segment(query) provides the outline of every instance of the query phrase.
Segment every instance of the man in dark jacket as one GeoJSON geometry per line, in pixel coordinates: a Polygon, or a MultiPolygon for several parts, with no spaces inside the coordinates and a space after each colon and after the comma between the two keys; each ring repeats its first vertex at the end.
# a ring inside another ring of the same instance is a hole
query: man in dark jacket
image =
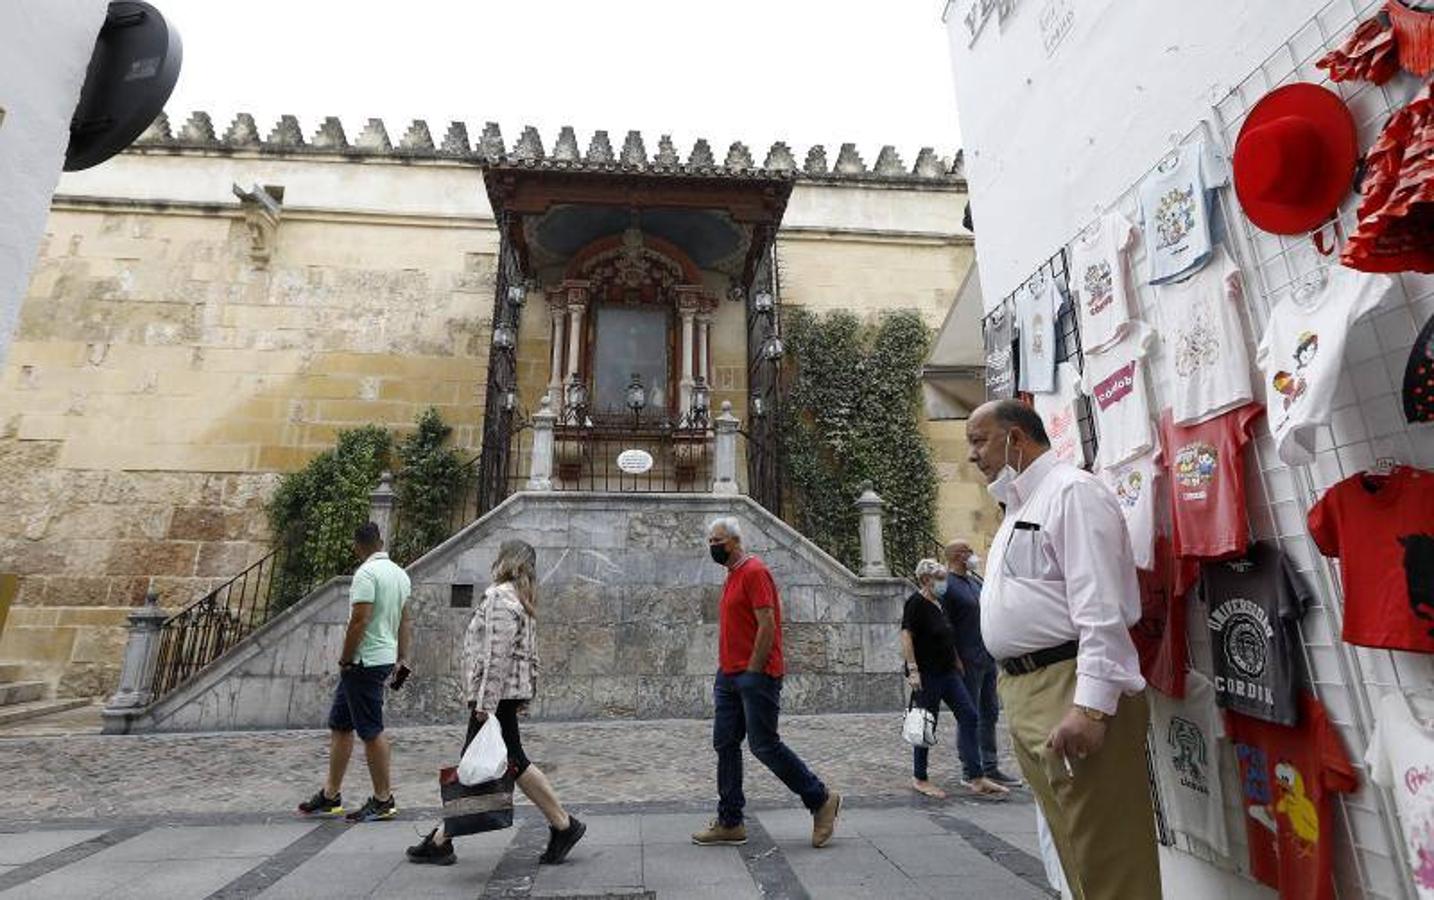
{"type": "Polygon", "coordinates": [[[979,603],[982,581],[971,568],[974,555],[968,542],[959,538],[947,545],[946,554],[948,572],[947,589],[942,599],[942,604],[956,634],[958,654],[964,667],[963,678],[968,693],[978,712],[978,732],[984,777],[1005,786],[1020,785],[1020,779],[1004,773],[998,767],[996,728],[1000,710],[996,689],[996,668],[994,660],[982,642],[979,603]]]}

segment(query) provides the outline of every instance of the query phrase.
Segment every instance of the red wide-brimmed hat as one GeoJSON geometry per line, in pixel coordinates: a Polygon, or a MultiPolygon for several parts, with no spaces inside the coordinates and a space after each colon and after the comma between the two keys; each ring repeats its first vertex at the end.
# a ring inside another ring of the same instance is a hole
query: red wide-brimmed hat
{"type": "Polygon", "coordinates": [[[1248,218],[1260,229],[1277,234],[1296,234],[1310,231],[1332,215],[1352,186],[1358,155],[1356,124],[1342,100],[1330,90],[1314,84],[1296,83],[1276,89],[1257,102],[1240,130],[1232,157],[1235,192],[1248,218]]]}

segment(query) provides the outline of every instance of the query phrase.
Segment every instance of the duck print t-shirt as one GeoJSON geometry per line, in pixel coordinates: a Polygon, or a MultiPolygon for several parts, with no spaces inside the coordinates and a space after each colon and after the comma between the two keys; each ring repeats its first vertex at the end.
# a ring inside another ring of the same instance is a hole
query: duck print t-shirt
{"type": "Polygon", "coordinates": [[[1378,705],[1376,726],[1365,757],[1373,782],[1392,791],[1406,842],[1412,879],[1421,900],[1434,900],[1434,701],[1405,696],[1399,691],[1389,691],[1378,705]]]}
{"type": "Polygon", "coordinates": [[[1249,358],[1239,307],[1241,296],[1241,273],[1223,248],[1216,247],[1210,263],[1183,281],[1165,283],[1156,288],[1157,309],[1161,327],[1172,410],[1176,424],[1195,424],[1252,400],[1249,358]]]}
{"type": "Polygon", "coordinates": [[[1115,466],[1150,450],[1154,445],[1154,434],[1145,378],[1142,369],[1144,359],[1153,340],[1153,332],[1143,323],[1133,321],[1131,328],[1118,343],[1104,351],[1085,355],[1080,389],[1090,398],[1095,414],[1098,441],[1097,464],[1101,468],[1115,466]]]}
{"type": "Polygon", "coordinates": [[[1128,289],[1126,254],[1135,239],[1137,229],[1124,217],[1115,211],[1104,215],[1091,227],[1081,232],[1071,244],[1071,293],[1076,308],[1084,352],[1098,352],[1122,338],[1131,319],[1131,304],[1128,289]]]}
{"type": "Polygon", "coordinates": [[[1256,352],[1256,361],[1262,373],[1268,398],[1269,425],[1281,460],[1290,466],[1314,462],[1317,429],[1329,420],[1349,330],[1357,319],[1376,306],[1393,281],[1386,275],[1364,273],[1338,266],[1330,268],[1324,286],[1309,296],[1291,295],[1275,306],[1256,352]]]}
{"type": "Polygon", "coordinates": [[[1357,791],[1359,781],[1339,737],[1320,702],[1311,695],[1302,695],[1298,727],[1274,725],[1236,714],[1229,715],[1225,731],[1235,746],[1241,774],[1251,870],[1260,881],[1278,889],[1281,900],[1334,900],[1332,872],[1332,794],[1357,791]]]}
{"type": "Polygon", "coordinates": [[[1144,243],[1149,263],[1149,284],[1158,284],[1176,279],[1204,265],[1211,254],[1211,190],[1228,182],[1228,168],[1208,143],[1201,141],[1182,146],[1160,161],[1140,184],[1139,195],[1144,226],[1144,243]]]}

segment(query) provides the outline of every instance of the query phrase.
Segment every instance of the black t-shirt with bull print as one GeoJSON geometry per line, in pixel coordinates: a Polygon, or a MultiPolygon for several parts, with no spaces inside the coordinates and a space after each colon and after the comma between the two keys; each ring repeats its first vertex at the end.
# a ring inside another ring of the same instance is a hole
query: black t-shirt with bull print
{"type": "Polygon", "coordinates": [[[1298,621],[1312,600],[1311,592],[1287,559],[1272,543],[1255,543],[1246,557],[1203,564],[1199,594],[1206,604],[1214,667],[1216,700],[1219,705],[1262,720],[1283,725],[1296,725],[1298,717],[1298,695],[1301,679],[1298,621]]]}
{"type": "Polygon", "coordinates": [[[1309,530],[1323,554],[1339,557],[1344,598],[1343,640],[1353,644],[1434,654],[1434,473],[1401,465],[1385,476],[1362,472],[1331,487],[1308,515],[1309,530]]]}

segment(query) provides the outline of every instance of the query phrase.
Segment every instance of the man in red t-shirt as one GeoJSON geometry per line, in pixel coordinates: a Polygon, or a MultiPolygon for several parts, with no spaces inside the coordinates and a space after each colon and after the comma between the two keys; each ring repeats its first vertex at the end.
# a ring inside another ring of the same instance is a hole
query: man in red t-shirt
{"type": "Polygon", "coordinates": [[[733,516],[715,520],[708,528],[709,553],[714,561],[728,569],[719,609],[718,670],[715,681],[713,739],[718,758],[718,816],[707,828],[692,835],[693,842],[700,845],[733,845],[746,843],[741,746],[744,735],[753,754],[796,795],[813,815],[812,846],[820,848],[830,841],[841,806],[841,796],[827,787],[779,737],[778,726],[783,667],[780,599],[770,572],[760,559],[743,550],[740,523],[733,516]]]}

